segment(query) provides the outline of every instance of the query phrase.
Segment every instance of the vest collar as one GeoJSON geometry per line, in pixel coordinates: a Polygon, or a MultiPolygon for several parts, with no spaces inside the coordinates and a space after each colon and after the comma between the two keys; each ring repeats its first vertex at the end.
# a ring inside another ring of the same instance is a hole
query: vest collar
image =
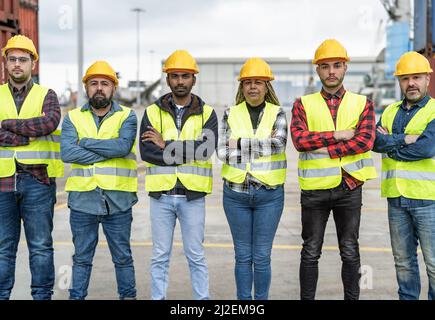
{"type": "MultiPolygon", "coordinates": [[[[429,102],[430,98],[427,94],[424,98],[417,103],[414,103],[412,107],[422,108],[423,107],[429,102]]],[[[407,102],[405,98],[400,106],[401,109],[407,110],[406,106],[407,104],[407,102]]]]}
{"type": "MultiPolygon", "coordinates": [[[[203,102],[201,98],[193,94],[190,95],[192,96],[191,103],[187,106],[186,107],[185,116],[186,118],[191,115],[199,115],[203,113],[203,107],[205,103],[203,102]]],[[[174,108],[177,108],[176,107],[173,101],[172,94],[173,93],[168,93],[155,102],[156,105],[163,110],[170,113],[170,114],[174,115],[174,108]]]]}
{"type": "Polygon", "coordinates": [[[334,98],[338,99],[342,99],[346,91],[342,85],[341,87],[335,94],[331,94],[327,92],[322,88],[321,93],[321,94],[324,98],[328,100],[334,98]]]}
{"type": "Polygon", "coordinates": [[[33,86],[34,82],[33,83],[33,79],[30,79],[29,81],[23,88],[19,90],[12,85],[10,81],[8,81],[8,85],[11,92],[11,93],[16,94],[14,93],[24,94],[29,92],[33,86]]]}

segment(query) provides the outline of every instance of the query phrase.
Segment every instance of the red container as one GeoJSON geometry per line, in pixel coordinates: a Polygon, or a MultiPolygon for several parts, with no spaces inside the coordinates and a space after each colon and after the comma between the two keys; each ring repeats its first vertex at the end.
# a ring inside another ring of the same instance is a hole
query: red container
{"type": "MultiPolygon", "coordinates": [[[[39,52],[38,15],[38,0],[0,0],[0,44],[2,49],[11,37],[17,34],[22,34],[32,39],[38,52],[39,52]],[[5,23],[15,16],[16,25],[5,23]]],[[[0,58],[0,83],[2,84],[7,81],[7,73],[5,69],[5,62],[4,58],[0,58]]],[[[38,62],[32,76],[38,81],[39,77],[39,62],[38,62]]]]}
{"type": "MultiPolygon", "coordinates": [[[[38,0],[20,0],[19,15],[19,26],[18,24],[19,33],[28,37],[33,40],[37,51],[39,52],[38,14],[38,0]]],[[[36,78],[38,77],[39,73],[39,63],[37,63],[36,67],[33,73],[36,78]]]]}
{"type": "Polygon", "coordinates": [[[19,5],[20,0],[0,0],[0,23],[3,25],[15,28],[16,26],[17,28],[19,5]]]}
{"type": "MultiPolygon", "coordinates": [[[[38,16],[38,0],[0,0],[0,44],[2,49],[11,37],[17,34],[22,34],[32,39],[37,51],[39,52],[38,16]],[[15,21],[15,23],[11,23],[11,21],[15,21]]],[[[0,83],[2,84],[7,81],[7,73],[5,69],[5,61],[3,57],[0,60],[0,83]]],[[[37,63],[33,75],[34,79],[38,80],[39,76],[39,63],[37,63]]]]}
{"type": "MultiPolygon", "coordinates": [[[[10,37],[11,37],[17,33],[17,29],[1,26],[0,27],[0,44],[2,49],[6,44],[10,37]]],[[[5,69],[5,60],[2,56],[0,59],[0,84],[4,84],[7,80],[7,73],[5,69]]]]}
{"type": "MultiPolygon", "coordinates": [[[[429,87],[429,94],[431,97],[435,97],[435,79],[434,75],[435,75],[433,72],[430,82],[429,87]]],[[[434,70],[435,72],[435,59],[434,57],[430,59],[429,60],[430,64],[433,71],[434,70]]]]}

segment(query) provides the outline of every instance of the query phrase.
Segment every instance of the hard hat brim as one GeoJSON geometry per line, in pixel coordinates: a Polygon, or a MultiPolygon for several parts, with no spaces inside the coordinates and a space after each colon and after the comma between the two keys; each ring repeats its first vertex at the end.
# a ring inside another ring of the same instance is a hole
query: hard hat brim
{"type": "Polygon", "coordinates": [[[341,62],[349,62],[350,60],[349,58],[341,57],[327,57],[329,58],[314,59],[312,60],[312,64],[315,65],[317,65],[324,62],[330,62],[334,61],[341,62]]]}
{"type": "Polygon", "coordinates": [[[245,77],[238,77],[238,81],[242,81],[250,79],[254,79],[266,81],[272,81],[276,79],[273,77],[269,77],[253,76],[247,76],[245,77]]]}
{"type": "Polygon", "coordinates": [[[119,80],[114,78],[107,75],[101,74],[91,74],[93,75],[84,76],[82,80],[82,81],[85,85],[89,80],[93,78],[100,77],[105,78],[113,82],[116,88],[119,84],[119,80]]]}
{"type": "Polygon", "coordinates": [[[168,74],[171,73],[175,73],[180,72],[185,73],[198,74],[199,72],[199,70],[187,69],[178,69],[174,68],[176,69],[165,69],[162,71],[168,74]]]}
{"type": "Polygon", "coordinates": [[[417,72],[419,71],[410,73],[408,72],[396,72],[392,75],[399,77],[400,76],[408,75],[419,74],[430,74],[434,71],[431,69],[427,71],[425,70],[426,71],[417,72]]]}
{"type": "Polygon", "coordinates": [[[39,60],[39,56],[38,54],[31,51],[26,48],[18,47],[8,47],[10,48],[5,47],[2,51],[3,56],[5,57],[7,56],[7,52],[11,50],[21,50],[26,52],[30,54],[35,62],[39,60]]]}

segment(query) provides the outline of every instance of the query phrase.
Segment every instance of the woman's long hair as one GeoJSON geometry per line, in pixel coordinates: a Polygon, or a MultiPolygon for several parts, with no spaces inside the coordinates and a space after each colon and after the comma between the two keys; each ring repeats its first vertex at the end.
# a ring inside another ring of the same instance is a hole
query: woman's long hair
{"type": "MultiPolygon", "coordinates": [[[[275,105],[280,105],[279,99],[278,98],[272,86],[270,81],[266,81],[266,84],[267,92],[265,96],[265,101],[275,105]]],[[[237,105],[245,101],[246,101],[246,99],[243,93],[243,89],[242,80],[239,85],[238,91],[236,97],[236,105],[237,105]]]]}

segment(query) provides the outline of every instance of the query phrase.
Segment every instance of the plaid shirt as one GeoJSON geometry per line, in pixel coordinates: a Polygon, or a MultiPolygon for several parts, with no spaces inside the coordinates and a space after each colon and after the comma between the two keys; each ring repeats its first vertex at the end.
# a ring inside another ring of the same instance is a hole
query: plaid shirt
{"type": "Polygon", "coordinates": [[[175,118],[176,126],[179,132],[180,132],[182,128],[182,124],[183,116],[185,112],[186,108],[188,108],[190,107],[192,102],[188,105],[181,108],[178,108],[173,100],[173,98],[171,94],[168,98],[168,100],[170,104],[174,110],[176,119],[175,118]]]}
{"type": "MultiPolygon", "coordinates": [[[[373,103],[368,99],[364,109],[361,115],[353,138],[347,141],[337,141],[334,137],[334,131],[322,132],[314,132],[308,130],[306,115],[301,99],[296,99],[292,112],[291,133],[294,146],[300,152],[309,152],[323,147],[327,148],[331,159],[340,158],[346,156],[360,154],[370,151],[373,147],[375,138],[376,122],[373,103]]],[[[321,93],[327,104],[335,125],[339,106],[346,91],[343,87],[332,95],[322,89],[321,93]]],[[[362,182],[354,178],[343,170],[343,179],[348,188],[352,190],[363,184],[362,182]]]]}
{"type": "MultiPolygon", "coordinates": [[[[267,156],[284,153],[286,148],[288,132],[286,116],[284,110],[280,108],[272,130],[276,130],[275,138],[259,139],[240,138],[237,149],[229,149],[229,143],[231,132],[228,123],[228,119],[230,108],[225,110],[219,132],[218,147],[217,151],[219,159],[228,164],[235,163],[246,163],[263,156],[267,156]]],[[[257,189],[263,186],[267,188],[275,188],[278,186],[268,186],[263,183],[249,174],[247,174],[245,181],[241,184],[230,182],[224,179],[226,185],[235,192],[248,193],[250,184],[257,189]]],[[[258,119],[258,126],[260,123],[264,112],[264,108],[258,119]]]]}
{"type": "MultiPolygon", "coordinates": [[[[53,132],[58,127],[61,117],[61,113],[57,96],[53,90],[49,90],[43,104],[42,110],[45,115],[42,117],[27,119],[6,119],[1,122],[0,135],[0,146],[6,147],[23,146],[29,144],[29,137],[39,137],[47,135],[53,132]]],[[[47,165],[30,165],[22,164],[17,162],[17,173],[29,173],[44,184],[50,184],[53,179],[48,178],[47,169],[47,165]]],[[[32,79],[22,90],[18,90],[8,83],[18,111],[20,109],[33,85],[32,79]]],[[[13,192],[16,188],[16,177],[14,175],[10,177],[0,178],[0,192],[13,192]]]]}

